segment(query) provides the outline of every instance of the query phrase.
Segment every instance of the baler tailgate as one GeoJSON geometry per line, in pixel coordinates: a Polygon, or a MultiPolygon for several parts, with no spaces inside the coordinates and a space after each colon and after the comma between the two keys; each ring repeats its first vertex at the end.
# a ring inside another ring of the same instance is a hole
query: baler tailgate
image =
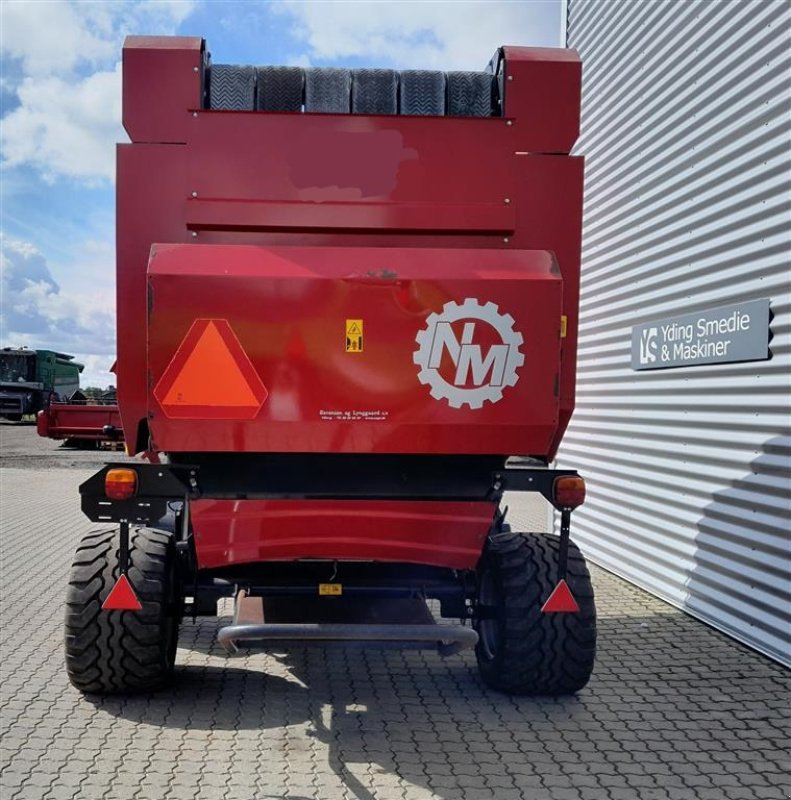
{"type": "Polygon", "coordinates": [[[148,361],[152,382],[149,423],[155,446],[168,452],[545,453],[557,428],[561,336],[562,284],[554,259],[548,252],[422,248],[261,247],[234,245],[154,245],[149,266],[149,316],[148,361]]]}

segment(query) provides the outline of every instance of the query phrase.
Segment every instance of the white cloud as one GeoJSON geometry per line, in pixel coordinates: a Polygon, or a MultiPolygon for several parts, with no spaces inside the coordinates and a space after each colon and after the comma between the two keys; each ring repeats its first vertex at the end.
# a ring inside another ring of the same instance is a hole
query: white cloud
{"type": "Polygon", "coordinates": [[[121,124],[120,52],[124,36],[132,33],[172,34],[195,7],[193,0],[143,0],[138,2],[41,0],[13,1],[0,0],[0,46],[3,100],[6,110],[1,123],[3,225],[15,230],[18,239],[0,238],[0,264],[2,268],[2,307],[0,317],[0,337],[3,345],[58,349],[75,355],[86,367],[82,383],[106,386],[115,380],[107,371],[115,357],[115,313],[113,221],[110,210],[116,142],[127,139],[121,124]],[[48,194],[57,190],[62,201],[65,182],[78,189],[75,202],[86,202],[80,213],[47,218],[48,194]],[[41,178],[50,183],[62,180],[53,190],[41,183],[41,178]],[[99,190],[81,190],[78,184],[96,186],[99,190]]]}
{"type": "Polygon", "coordinates": [[[114,356],[97,355],[76,353],[75,357],[78,362],[83,364],[85,368],[81,374],[80,379],[80,386],[85,387],[93,386],[105,389],[111,385],[116,386],[116,378],[114,374],[109,373],[115,359],[114,356]]]}
{"type": "Polygon", "coordinates": [[[114,179],[114,143],[127,140],[121,124],[121,88],[119,56],[124,35],[144,31],[160,34],[172,33],[194,8],[194,2],[173,0],[144,0],[140,2],[61,2],[2,2],[2,47],[7,66],[4,75],[6,89],[16,95],[14,106],[3,118],[0,142],[5,168],[31,164],[49,182],[60,176],[91,182],[114,179]]]}
{"type": "Polygon", "coordinates": [[[313,66],[309,56],[305,53],[294,56],[287,60],[286,66],[299,67],[305,69],[307,69],[313,66]]]}
{"type": "Polygon", "coordinates": [[[195,6],[194,0],[144,0],[140,2],[107,2],[103,0],[84,0],[80,2],[68,2],[64,0],[16,0],[2,4],[3,39],[2,46],[5,54],[22,62],[23,73],[30,76],[71,73],[80,63],[100,64],[117,59],[123,36],[127,33],[141,32],[172,33],[176,26],[189,16],[195,6]]]}
{"type": "Polygon", "coordinates": [[[275,12],[290,15],[296,24],[293,34],[308,46],[308,57],[319,60],[333,60],[351,57],[372,58],[372,65],[386,59],[398,68],[424,68],[481,70],[498,46],[505,44],[558,45],[560,13],[559,2],[540,0],[532,2],[342,2],[338,3],[285,1],[274,5],[275,12]]]}
{"type": "MultiPolygon", "coordinates": [[[[0,241],[0,266],[2,273],[2,313],[0,317],[0,336],[3,346],[25,346],[42,349],[52,349],[77,355],[81,358],[93,358],[92,364],[111,366],[115,351],[115,294],[110,287],[76,291],[72,288],[64,291],[53,277],[44,256],[30,243],[3,237],[0,241]]],[[[105,377],[103,385],[110,381],[105,377]]]]}
{"type": "Polygon", "coordinates": [[[89,182],[99,179],[115,180],[115,142],[127,139],[121,124],[121,76],[119,62],[113,71],[99,71],[81,80],[71,80],[56,76],[26,77],[16,91],[21,104],[3,119],[2,144],[5,166],[33,165],[50,183],[58,176],[83,179],[89,182]]]}
{"type": "MultiPolygon", "coordinates": [[[[34,76],[68,73],[81,62],[92,63],[115,56],[112,40],[102,26],[94,23],[91,13],[82,14],[76,5],[64,2],[8,2],[3,4],[2,14],[4,54],[21,60],[24,74],[34,76]]],[[[99,4],[86,4],[85,11],[90,12],[91,7],[99,4]]]]}

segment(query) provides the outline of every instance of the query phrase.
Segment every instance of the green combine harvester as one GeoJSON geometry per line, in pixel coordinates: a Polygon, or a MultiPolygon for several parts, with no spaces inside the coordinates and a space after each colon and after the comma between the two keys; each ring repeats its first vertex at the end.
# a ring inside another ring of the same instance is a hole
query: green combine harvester
{"type": "Polygon", "coordinates": [[[0,417],[18,422],[25,414],[36,414],[47,407],[52,400],[61,401],[70,398],[79,388],[79,376],[85,366],[75,361],[71,355],[48,350],[34,350],[26,348],[1,348],[0,353],[0,417]]]}

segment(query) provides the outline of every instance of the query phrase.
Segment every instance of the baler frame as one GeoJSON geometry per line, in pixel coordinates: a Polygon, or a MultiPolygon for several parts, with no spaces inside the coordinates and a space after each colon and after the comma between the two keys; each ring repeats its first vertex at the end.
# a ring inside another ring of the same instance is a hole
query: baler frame
{"type": "MultiPolygon", "coordinates": [[[[129,532],[132,525],[172,528],[179,554],[179,579],[190,599],[183,610],[185,616],[216,616],[218,599],[234,597],[236,601],[233,623],[218,630],[218,642],[232,654],[256,641],[272,646],[296,640],[307,643],[348,642],[388,643],[403,647],[434,647],[445,657],[476,645],[479,636],[467,625],[467,620],[491,617],[495,610],[476,604],[475,571],[394,562],[370,565],[326,559],[314,561],[253,563],[220,570],[199,570],[188,509],[191,500],[228,496],[215,488],[202,486],[200,466],[195,465],[135,464],[138,490],[133,498],[118,501],[107,497],[104,480],[111,469],[130,470],[128,462],[110,463],[80,486],[82,513],[95,522],[120,524],[119,573],[128,575],[129,532]],[[324,587],[332,587],[346,598],[439,600],[441,616],[462,619],[462,625],[435,624],[423,615],[421,621],[375,624],[364,621],[317,623],[265,623],[263,613],[250,615],[249,606],[259,598],[316,598],[329,593],[324,587]],[[175,511],[173,521],[164,520],[170,511],[175,511]]],[[[335,499],[391,499],[414,500],[470,498],[469,480],[460,487],[445,471],[439,479],[433,466],[411,459],[426,468],[424,486],[404,485],[386,471],[364,469],[380,490],[367,486],[360,488],[355,477],[344,470],[327,471],[327,475],[344,475],[345,489],[336,479],[328,488],[293,467],[285,482],[265,487],[250,469],[233,477],[236,499],[330,498],[335,499]],[[302,486],[294,481],[299,474],[302,486]]],[[[488,474],[488,481],[478,481],[483,498],[497,504],[489,536],[510,530],[500,506],[505,491],[538,493],[561,513],[560,559],[555,580],[565,581],[572,507],[557,504],[554,489],[558,478],[578,477],[578,471],[507,465],[488,474]]],[[[398,473],[403,477],[403,462],[398,473]]]]}
{"type": "Polygon", "coordinates": [[[578,135],[581,65],[574,51],[500,47],[485,73],[431,73],[448,91],[431,112],[403,110],[404,72],[360,70],[341,75],[342,96],[325,106],[313,90],[339,70],[212,65],[202,38],[129,37],[123,51],[123,124],[131,140],[117,149],[118,399],[128,451],[148,460],[110,464],[79,487],[86,516],[119,529],[87,533],[77,550],[67,602],[66,649],[70,678],[84,692],[152,689],[166,682],[174,669],[179,622],[184,615],[216,615],[220,598],[235,598],[235,619],[218,631],[218,641],[232,652],[242,643],[337,642],[436,648],[444,655],[473,645],[485,684],[507,692],[557,694],[578,691],[590,677],[595,649],[595,610],[589,572],[569,536],[572,510],[584,501],[584,482],[575,471],[549,468],[574,408],[584,158],[569,154],[578,135]],[[559,535],[511,532],[502,503],[506,490],[539,494],[560,512],[559,535]],[[269,106],[280,78],[298,87],[287,108],[269,106]],[[358,102],[384,73],[388,102],[382,106],[358,102]],[[450,87],[467,86],[475,99],[458,103],[450,87]],[[426,601],[439,601],[439,615],[460,622],[440,624],[426,601]],[[107,625],[103,613],[123,616],[107,625]]]}

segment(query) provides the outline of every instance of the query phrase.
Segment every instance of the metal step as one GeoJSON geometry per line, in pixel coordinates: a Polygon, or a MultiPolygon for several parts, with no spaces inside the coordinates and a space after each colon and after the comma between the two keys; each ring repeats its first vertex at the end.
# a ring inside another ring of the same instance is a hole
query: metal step
{"type": "Polygon", "coordinates": [[[382,598],[364,602],[341,597],[309,598],[302,597],[269,599],[249,596],[242,590],[237,597],[233,624],[221,628],[216,639],[231,653],[250,646],[269,648],[286,645],[335,644],[363,644],[376,647],[391,646],[402,648],[436,648],[440,656],[448,656],[477,645],[478,636],[471,626],[437,624],[425,601],[421,598],[405,599],[382,598]]]}

